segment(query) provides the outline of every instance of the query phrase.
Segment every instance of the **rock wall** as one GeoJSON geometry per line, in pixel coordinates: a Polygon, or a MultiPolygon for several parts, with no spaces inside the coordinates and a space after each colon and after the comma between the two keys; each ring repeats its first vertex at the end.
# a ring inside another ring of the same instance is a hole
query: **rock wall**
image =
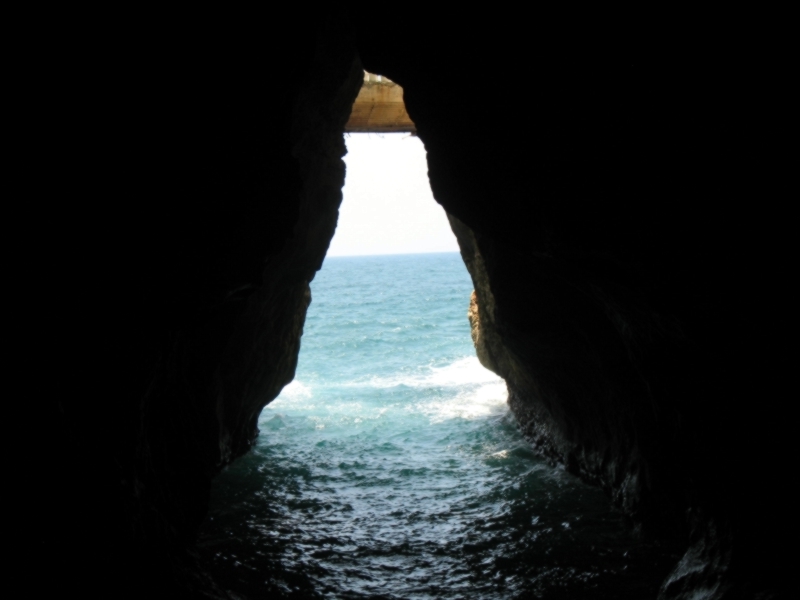
{"type": "MultiPolygon", "coordinates": [[[[477,354],[483,365],[505,378],[509,389],[509,404],[527,437],[539,452],[585,480],[607,489],[616,503],[638,522],[672,526],[681,521],[675,516],[663,523],[664,513],[650,504],[669,501],[668,495],[649,488],[648,459],[642,455],[640,435],[657,435],[657,429],[647,413],[636,418],[636,404],[608,408],[597,396],[602,387],[613,385],[613,381],[592,382],[596,388],[580,381],[593,368],[600,372],[617,368],[612,361],[626,359],[608,355],[615,349],[607,340],[587,338],[589,327],[584,325],[579,332],[570,332],[570,325],[581,327],[576,323],[558,323],[551,333],[549,320],[561,318],[561,305],[571,299],[567,295],[573,290],[562,290],[547,281],[541,283],[540,289],[553,297],[544,301],[530,298],[528,310],[540,311],[541,326],[548,328],[534,333],[530,338],[514,339],[519,335],[509,331],[502,301],[498,302],[492,290],[494,277],[484,254],[488,248],[491,261],[491,242],[481,244],[474,232],[456,217],[450,216],[450,222],[475,285],[469,313],[477,354]],[[574,373],[564,373],[570,367],[564,363],[584,360],[590,364],[577,366],[574,373]],[[581,347],[593,341],[598,345],[596,349],[581,347]]],[[[627,401],[622,391],[605,389],[618,403],[627,401]]],[[[602,315],[602,301],[597,299],[598,309],[591,317],[597,318],[602,315]]],[[[633,393],[646,397],[646,390],[636,388],[633,393]]],[[[577,320],[580,313],[574,311],[568,316],[577,320]]]]}
{"type": "Polygon", "coordinates": [[[289,39],[269,33],[274,24],[268,14],[233,15],[222,12],[209,16],[132,18],[78,56],[69,55],[57,69],[70,95],[71,147],[67,185],[80,183],[85,199],[74,202],[61,224],[71,243],[62,244],[64,298],[61,309],[70,314],[57,338],[70,344],[58,353],[74,361],[53,406],[53,427],[45,429],[46,458],[31,468],[47,465],[52,477],[38,478],[31,492],[31,521],[37,524],[31,566],[49,569],[53,577],[32,579],[35,593],[74,589],[84,597],[178,597],[212,588],[191,550],[198,526],[205,516],[211,478],[230,461],[248,450],[257,433],[256,420],[261,410],[294,375],[311,281],[320,267],[336,224],[344,176],[342,131],[364,75],[351,38],[339,20],[294,14],[289,39]]]}
{"type": "Polygon", "coordinates": [[[49,55],[41,71],[50,152],[60,157],[46,173],[54,188],[52,270],[60,304],[54,356],[68,367],[41,433],[50,476],[28,486],[33,570],[52,573],[34,580],[32,592],[75,589],[84,597],[215,592],[191,555],[193,537],[206,509],[209,482],[216,470],[251,446],[257,413],[293,375],[311,279],[333,234],[343,175],[341,133],[361,81],[360,63],[402,85],[408,110],[427,149],[432,190],[449,215],[475,285],[476,343],[480,360],[507,379],[512,408],[532,442],[546,455],[606,490],[649,534],[683,536],[692,546],[663,589],[664,597],[774,597],[787,577],[790,413],[786,393],[790,261],[779,184],[780,79],[766,69],[765,48],[691,18],[659,30],[646,18],[639,29],[555,20],[542,12],[522,19],[499,9],[442,17],[416,12],[412,27],[394,14],[361,16],[337,6],[315,15],[296,7],[287,13],[147,15],[129,16],[100,32],[68,27],[71,37],[49,55]],[[525,118],[507,119],[509,81],[525,89],[525,118]]]}
{"type": "Polygon", "coordinates": [[[448,212],[474,285],[480,331],[473,331],[481,361],[507,379],[511,407],[532,443],[544,454],[585,479],[602,486],[648,535],[671,535],[691,542],[690,551],[663,587],[664,598],[774,596],[785,585],[781,515],[787,510],[786,449],[788,433],[781,422],[783,341],[785,235],[775,220],[778,158],[764,123],[771,100],[782,95],[780,80],[754,46],[719,29],[675,23],[632,30],[570,18],[564,21],[542,11],[518,24],[511,15],[486,13],[476,20],[463,15],[451,24],[428,18],[415,25],[415,43],[401,54],[390,51],[406,32],[388,27],[378,34],[359,28],[359,51],[367,69],[390,77],[404,87],[407,108],[428,151],[429,174],[435,197],[448,212]],[[777,487],[768,491],[741,478],[759,472],[777,487]],[[521,90],[515,97],[499,92],[513,86],[521,90]],[[527,119],[508,109],[523,105],[527,119]],[[438,34],[447,29],[449,44],[441,44],[438,34]],[[753,197],[766,209],[748,208],[753,197]],[[503,35],[482,36],[491,29],[503,35]]]}

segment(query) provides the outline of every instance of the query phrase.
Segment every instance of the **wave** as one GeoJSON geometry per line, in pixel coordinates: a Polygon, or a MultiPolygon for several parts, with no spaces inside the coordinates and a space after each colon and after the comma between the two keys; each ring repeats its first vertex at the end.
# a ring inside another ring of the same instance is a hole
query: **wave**
{"type": "Polygon", "coordinates": [[[384,388],[403,386],[415,388],[444,388],[461,387],[471,385],[504,383],[501,378],[481,365],[476,356],[463,358],[443,367],[426,366],[417,372],[396,374],[388,377],[375,376],[365,380],[359,380],[347,383],[346,386],[384,388]]]}
{"type": "Polygon", "coordinates": [[[275,410],[307,413],[311,411],[327,422],[331,419],[340,420],[382,419],[386,413],[413,413],[424,415],[434,422],[457,418],[470,420],[485,417],[505,411],[507,396],[505,381],[482,366],[475,356],[459,359],[448,365],[440,367],[429,365],[410,373],[401,373],[388,377],[374,377],[336,384],[311,385],[297,379],[285,386],[276,401],[269,408],[275,410]],[[389,405],[371,401],[361,395],[358,400],[347,394],[341,396],[333,390],[337,388],[359,388],[370,396],[369,389],[382,390],[403,386],[413,391],[407,400],[389,405]],[[329,401],[334,397],[339,397],[335,402],[329,401]],[[331,391],[334,395],[329,397],[327,393],[331,391]]]}
{"type": "Polygon", "coordinates": [[[310,387],[297,379],[294,379],[282,389],[279,395],[279,398],[290,400],[301,399],[307,399],[312,397],[313,393],[310,387]]]}
{"type": "Polygon", "coordinates": [[[429,417],[433,423],[457,418],[471,420],[487,417],[496,414],[504,413],[506,409],[507,389],[504,381],[498,377],[499,381],[468,388],[453,396],[446,398],[429,399],[418,403],[414,406],[415,410],[429,417]]]}

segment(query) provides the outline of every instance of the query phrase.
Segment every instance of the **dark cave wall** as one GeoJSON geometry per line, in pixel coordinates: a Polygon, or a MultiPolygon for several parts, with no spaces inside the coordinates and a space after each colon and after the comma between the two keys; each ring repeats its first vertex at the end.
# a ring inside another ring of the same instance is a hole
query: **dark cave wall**
{"type": "Polygon", "coordinates": [[[676,512],[678,500],[672,497],[676,482],[669,472],[653,473],[658,436],[670,415],[659,414],[660,408],[640,366],[655,345],[673,346],[673,352],[680,354],[684,334],[677,323],[648,322],[647,315],[634,315],[640,322],[631,324],[619,304],[620,300],[580,279],[573,273],[564,273],[546,257],[516,257],[513,266],[495,264],[498,252],[491,240],[479,236],[456,217],[449,216],[476,289],[471,311],[478,355],[484,365],[505,378],[509,388],[509,404],[523,429],[538,451],[585,480],[604,487],[622,509],[645,527],[680,528],[684,517],[676,512]],[[498,292],[498,282],[515,280],[522,271],[531,282],[514,284],[511,299],[498,292]],[[529,293],[517,315],[510,306],[521,290],[529,293]],[[508,318],[526,321],[527,331],[508,325],[508,318]],[[649,336],[648,344],[637,340],[636,336],[649,336]]]}
{"type": "Polygon", "coordinates": [[[64,245],[65,280],[75,293],[63,306],[71,316],[60,338],[72,342],[62,355],[76,358],[69,382],[54,404],[55,425],[44,434],[55,477],[35,485],[37,531],[32,564],[52,564],[53,578],[35,580],[40,591],[76,588],[87,596],[175,597],[209,586],[189,549],[206,510],[211,477],[229,461],[247,451],[256,433],[257,414],[294,375],[311,279],[320,267],[336,223],[344,178],[342,131],[363,76],[352,41],[338,22],[295,13],[277,37],[269,14],[215,15],[151,22],[129,21],[79,56],[69,56],[58,71],[70,103],[71,122],[63,127],[73,138],[68,182],[81,182],[84,196],[70,207],[67,231],[72,243],[64,245]]]}
{"type": "Polygon", "coordinates": [[[293,374],[310,278],[320,265],[333,229],[343,176],[340,131],[360,81],[357,51],[366,68],[402,84],[408,110],[427,149],[432,189],[452,219],[476,287],[477,305],[496,369],[509,381],[511,406],[531,439],[546,455],[605,488],[649,533],[691,535],[693,546],[667,595],[722,585],[743,596],[781,586],[789,452],[783,381],[788,264],[787,237],[772,186],[771,122],[777,91],[752,44],[713,28],[632,31],[555,23],[546,17],[524,21],[498,11],[446,19],[418,13],[412,27],[394,15],[351,15],[349,23],[298,10],[276,22],[274,15],[185,15],[111,27],[102,38],[84,37],[51,65],[60,155],[70,157],[57,182],[74,195],[55,211],[67,228],[59,257],[67,297],[63,355],[76,360],[68,385],[53,407],[54,425],[42,435],[51,451],[53,477],[32,489],[38,508],[35,563],[55,565],[59,587],[134,590],[205,587],[188,549],[205,510],[209,480],[218,467],[249,448],[258,412],[293,374]],[[765,485],[742,485],[741,473],[758,474],[765,485]],[[504,120],[520,107],[527,118],[504,120]],[[525,93],[503,93],[510,81],[525,93]]]}
{"type": "Polygon", "coordinates": [[[508,381],[511,407],[529,438],[541,452],[587,480],[603,486],[647,534],[691,537],[692,549],[665,586],[664,597],[707,595],[741,597],[785,586],[784,536],[779,515],[787,510],[786,445],[789,436],[782,415],[784,344],[786,231],[774,220],[781,192],[774,175],[780,161],[767,124],[784,93],[754,36],[739,36],[740,29],[709,28],[701,19],[688,24],[650,22],[640,29],[554,20],[548,15],[518,23],[492,14],[416,24],[415,43],[393,54],[406,33],[401,28],[359,29],[359,49],[366,69],[389,76],[404,87],[407,108],[427,149],[432,190],[449,214],[475,285],[483,333],[483,356],[508,381]],[[753,471],[765,474],[777,487],[768,492],[741,479],[753,471]],[[450,32],[446,46],[437,34],[450,32]]]}

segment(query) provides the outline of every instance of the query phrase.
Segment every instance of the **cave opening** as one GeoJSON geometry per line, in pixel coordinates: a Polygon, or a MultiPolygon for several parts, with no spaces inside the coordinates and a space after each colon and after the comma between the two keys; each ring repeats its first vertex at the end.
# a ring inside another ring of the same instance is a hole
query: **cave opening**
{"type": "MultiPolygon", "coordinates": [[[[215,501],[242,468],[258,472],[282,461],[257,456],[263,440],[254,436],[262,408],[293,378],[311,280],[322,265],[334,228],[344,178],[342,131],[366,67],[388,74],[406,89],[406,103],[428,152],[435,198],[462,226],[458,241],[475,285],[485,342],[480,349],[495,351],[513,413],[535,449],[608,491],[619,507],[646,530],[677,536],[687,551],[664,581],[659,598],[777,598],[789,595],[793,420],[786,390],[791,390],[793,235],[789,230],[786,124],[792,122],[781,34],[751,11],[727,15],[676,12],[588,18],[583,28],[573,14],[553,20],[544,6],[532,16],[492,6],[486,10],[398,12],[397,5],[258,6],[249,15],[237,10],[106,14],[103,27],[79,14],[75,28],[63,20],[34,19],[20,89],[26,142],[16,154],[32,168],[20,202],[35,214],[10,221],[31,226],[20,255],[26,278],[15,287],[35,315],[20,321],[32,344],[16,354],[31,364],[29,384],[13,403],[35,409],[29,417],[10,421],[25,431],[19,453],[24,511],[16,528],[27,544],[11,553],[26,564],[12,572],[38,596],[185,597],[191,589],[211,588],[190,555],[207,512],[210,482],[228,465],[215,484],[215,501]],[[58,393],[36,394],[36,382],[56,382],[58,393]]],[[[326,566],[290,538],[293,530],[311,537],[314,515],[301,521],[299,506],[274,544],[228,541],[203,546],[246,565],[229,571],[254,574],[251,597],[269,596],[266,585],[291,593],[305,581],[321,596],[326,588],[313,570],[347,571],[348,565],[326,566]]],[[[450,546],[463,567],[481,582],[514,572],[534,582],[537,571],[575,566],[585,537],[569,519],[519,528],[537,536],[538,552],[479,554],[484,537],[450,546]],[[558,564],[545,560],[551,538],[543,529],[569,521],[576,538],[558,564]]],[[[269,494],[279,488],[251,483],[211,507],[215,524],[242,522],[251,532],[266,528],[247,515],[282,505],[269,494]]],[[[406,597],[437,595],[430,587],[374,593],[406,597]]],[[[610,575],[607,597],[620,597],[620,584],[610,575]]]]}
{"type": "Polygon", "coordinates": [[[338,225],[322,267],[313,280],[295,378],[259,416],[260,435],[251,452],[234,462],[213,483],[210,514],[200,534],[200,547],[212,572],[227,588],[255,598],[272,593],[287,597],[456,598],[472,593],[484,598],[512,598],[524,593],[556,598],[567,588],[571,598],[592,598],[612,586],[622,598],[653,594],[676,557],[658,545],[640,541],[600,489],[588,486],[535,454],[507,407],[505,381],[479,364],[466,314],[474,288],[442,209],[435,203],[427,181],[427,165],[422,140],[407,133],[347,133],[347,171],[338,225]]]}

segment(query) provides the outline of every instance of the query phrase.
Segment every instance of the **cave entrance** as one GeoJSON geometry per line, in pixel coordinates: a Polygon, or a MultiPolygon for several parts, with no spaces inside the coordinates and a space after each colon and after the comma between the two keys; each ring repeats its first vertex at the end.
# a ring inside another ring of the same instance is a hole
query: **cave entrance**
{"type": "Polygon", "coordinates": [[[356,102],[347,135],[347,171],[339,222],[322,269],[311,284],[313,299],[307,314],[295,378],[260,415],[260,435],[252,452],[237,461],[214,482],[211,511],[201,543],[227,587],[249,596],[388,598],[511,598],[526,593],[558,595],[566,582],[576,597],[624,568],[631,541],[603,494],[537,458],[520,433],[507,407],[505,382],[479,364],[472,342],[467,314],[472,285],[445,216],[429,190],[425,148],[397,106],[378,106],[374,97],[396,98],[396,88],[366,76],[364,89],[372,90],[364,103],[356,102]],[[613,534],[596,550],[596,536],[579,538],[582,527],[613,534]]]}

